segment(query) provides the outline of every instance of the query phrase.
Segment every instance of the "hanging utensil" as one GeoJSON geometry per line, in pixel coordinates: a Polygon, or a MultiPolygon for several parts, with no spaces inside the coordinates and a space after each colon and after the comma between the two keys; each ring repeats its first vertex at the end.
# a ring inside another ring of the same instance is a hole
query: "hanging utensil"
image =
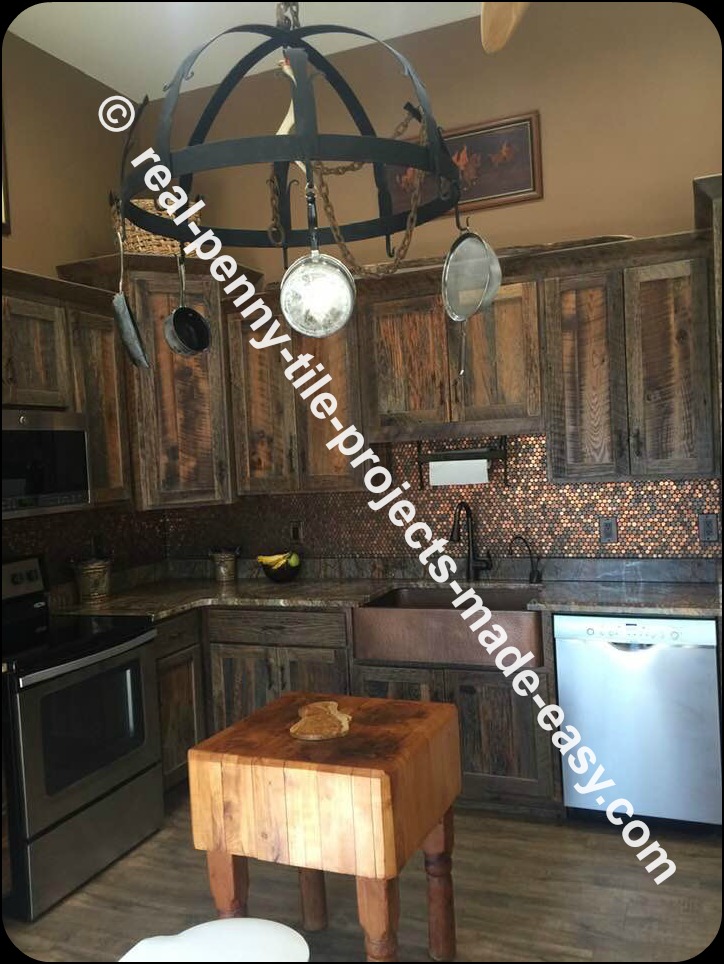
{"type": "Polygon", "coordinates": [[[164,321],[164,337],[169,346],[175,353],[185,356],[191,356],[208,351],[211,344],[211,328],[209,323],[198,311],[185,305],[185,259],[182,251],[176,258],[180,287],[180,305],[164,321]]]}
{"type": "Polygon", "coordinates": [[[124,291],[124,246],[121,231],[116,231],[120,254],[120,267],[119,290],[114,296],[112,302],[115,319],[119,329],[121,339],[134,365],[143,368],[150,368],[150,366],[136,322],[124,291]]]}
{"type": "Polygon", "coordinates": [[[452,244],[445,261],[442,276],[442,297],[447,314],[451,320],[462,324],[459,375],[464,376],[466,343],[466,322],[473,315],[491,304],[499,290],[502,274],[498,259],[490,245],[479,235],[460,225],[462,231],[452,244]]]}
{"type": "Polygon", "coordinates": [[[280,290],[280,305],[282,313],[291,327],[301,334],[313,337],[324,337],[335,333],[349,321],[354,308],[356,291],[353,277],[344,264],[335,257],[313,250],[309,255],[304,256],[293,263],[284,274],[280,290]]]}

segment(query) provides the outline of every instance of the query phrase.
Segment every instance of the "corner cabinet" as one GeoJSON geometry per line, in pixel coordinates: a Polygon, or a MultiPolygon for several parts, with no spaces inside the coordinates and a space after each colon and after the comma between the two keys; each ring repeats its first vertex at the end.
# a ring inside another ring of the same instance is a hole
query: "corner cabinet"
{"type": "Polygon", "coordinates": [[[468,319],[464,372],[460,376],[461,325],[446,318],[440,291],[441,271],[431,269],[360,284],[358,302],[361,376],[363,387],[363,417],[367,438],[378,441],[497,434],[531,434],[542,430],[538,287],[534,280],[503,285],[492,306],[468,319]]]}
{"type": "Polygon", "coordinates": [[[710,323],[707,296],[707,266],[704,258],[688,258],[545,281],[545,340],[549,476],[555,481],[609,480],[629,477],[648,478],[681,478],[712,474],[714,465],[710,323]]]}

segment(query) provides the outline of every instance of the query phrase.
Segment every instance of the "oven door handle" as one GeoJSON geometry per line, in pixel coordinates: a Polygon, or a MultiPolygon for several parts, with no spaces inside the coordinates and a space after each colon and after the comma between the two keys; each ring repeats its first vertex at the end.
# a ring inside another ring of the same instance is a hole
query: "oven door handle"
{"type": "Polygon", "coordinates": [[[107,649],[49,668],[32,672],[20,677],[18,681],[18,688],[23,689],[38,683],[54,679],[67,674],[107,660],[115,656],[120,655],[154,639],[157,635],[157,631],[152,629],[134,638],[107,649]]]}

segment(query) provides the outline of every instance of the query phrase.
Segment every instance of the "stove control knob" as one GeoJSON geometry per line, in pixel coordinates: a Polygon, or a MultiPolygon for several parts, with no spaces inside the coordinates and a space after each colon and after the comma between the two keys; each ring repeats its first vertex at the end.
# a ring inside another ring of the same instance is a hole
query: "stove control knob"
{"type": "Polygon", "coordinates": [[[594,635],[594,629],[592,628],[588,628],[587,630],[587,634],[590,635],[594,635]]]}
{"type": "Polygon", "coordinates": [[[10,580],[12,584],[17,586],[21,584],[24,580],[24,574],[21,572],[15,572],[11,574],[10,580]]]}
{"type": "Polygon", "coordinates": [[[674,641],[678,639],[680,634],[676,631],[672,631],[671,633],[671,637],[674,641]]]}

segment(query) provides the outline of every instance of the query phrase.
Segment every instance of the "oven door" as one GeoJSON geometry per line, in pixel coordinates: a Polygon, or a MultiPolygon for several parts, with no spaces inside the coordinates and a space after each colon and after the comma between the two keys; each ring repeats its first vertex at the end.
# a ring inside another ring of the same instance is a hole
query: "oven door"
{"type": "Polygon", "coordinates": [[[21,678],[19,690],[14,694],[19,756],[18,762],[23,832],[30,839],[49,826],[77,811],[160,760],[158,708],[154,651],[149,642],[156,634],[152,631],[138,638],[80,660],[73,664],[21,678]]]}

